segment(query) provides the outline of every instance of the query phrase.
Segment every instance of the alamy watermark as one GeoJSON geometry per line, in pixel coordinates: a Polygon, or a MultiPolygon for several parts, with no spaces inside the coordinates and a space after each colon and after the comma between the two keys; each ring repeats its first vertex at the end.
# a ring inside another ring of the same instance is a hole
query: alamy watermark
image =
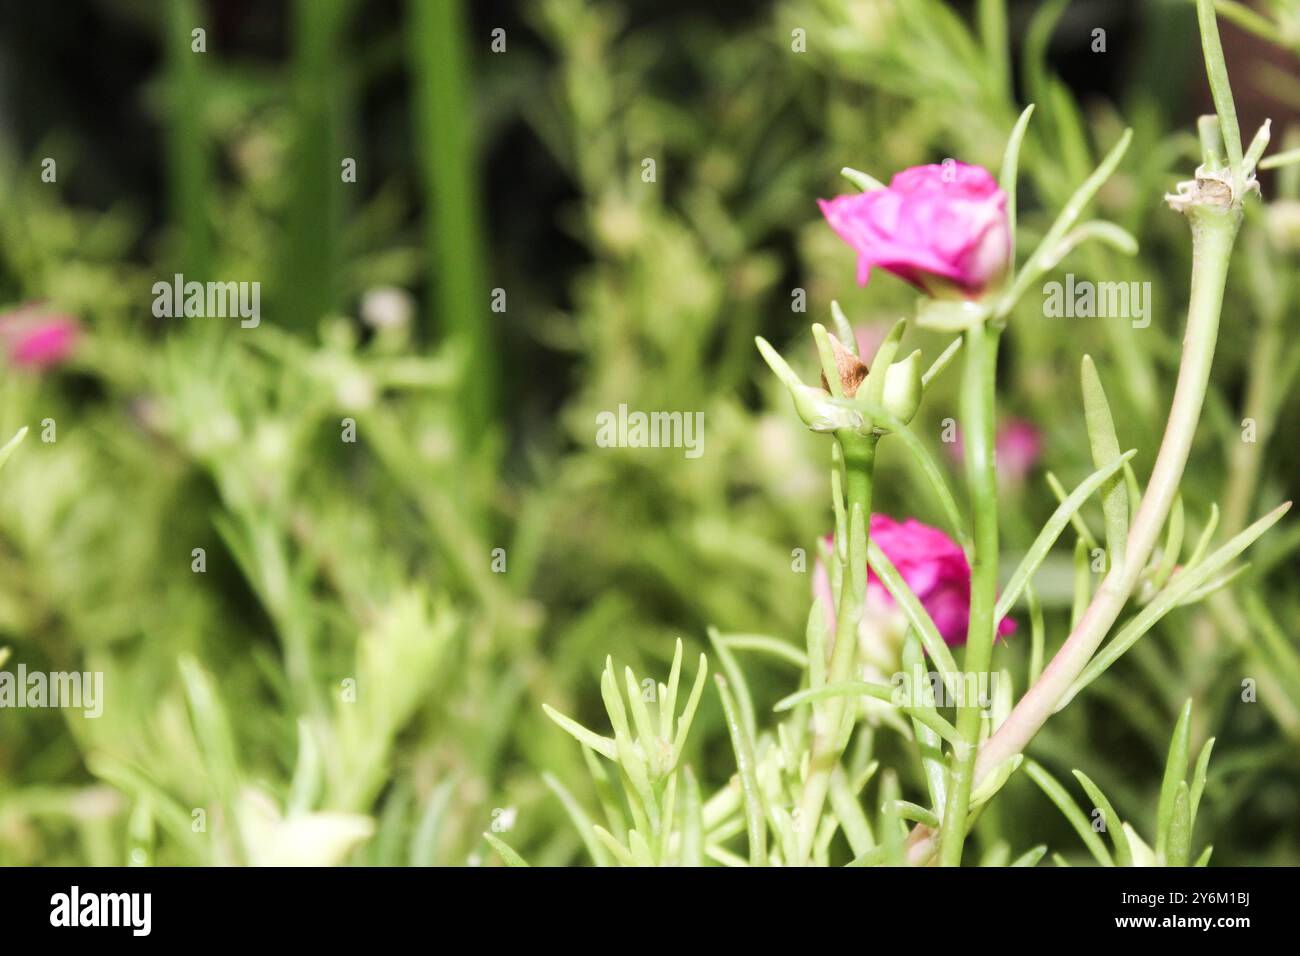
{"type": "Polygon", "coordinates": [[[184,280],[184,275],[177,273],[171,282],[161,280],[153,284],[153,315],[158,318],[197,317],[227,318],[238,317],[242,328],[256,328],[260,323],[260,281],[201,282],[184,280]]]}
{"type": "Polygon", "coordinates": [[[0,671],[0,708],[62,708],[81,709],[86,718],[97,718],[102,715],[104,672],[56,672],[28,671],[25,664],[19,663],[16,672],[0,671]]]}
{"type": "Polygon", "coordinates": [[[1106,282],[1095,283],[1088,280],[1077,280],[1072,272],[1065,276],[1065,282],[1051,281],[1043,285],[1044,303],[1044,316],[1048,318],[1129,318],[1134,329],[1148,328],[1151,320],[1151,285],[1150,281],[1106,282]]]}
{"type": "Polygon", "coordinates": [[[51,911],[49,919],[51,927],[116,927],[129,928],[136,937],[149,936],[151,931],[151,911],[152,895],[148,892],[81,892],[79,885],[72,885],[68,893],[54,893],[50,899],[51,911]]]}
{"type": "Polygon", "coordinates": [[[596,442],[599,447],[652,448],[684,448],[684,457],[689,459],[698,458],[703,454],[704,440],[704,412],[629,411],[627,404],[619,404],[617,412],[603,411],[596,415],[597,430],[596,442]]]}
{"type": "Polygon", "coordinates": [[[996,672],[968,673],[959,672],[952,675],[952,687],[946,686],[940,673],[925,670],[917,663],[909,672],[901,671],[894,673],[889,680],[893,690],[891,702],[895,707],[921,707],[925,708],[977,706],[989,717],[999,678],[996,672]]]}

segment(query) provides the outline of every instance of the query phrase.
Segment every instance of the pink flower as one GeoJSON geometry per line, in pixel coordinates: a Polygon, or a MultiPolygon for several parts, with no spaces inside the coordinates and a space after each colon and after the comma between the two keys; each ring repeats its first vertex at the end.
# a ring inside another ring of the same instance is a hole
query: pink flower
{"type": "Polygon", "coordinates": [[[954,285],[962,295],[977,295],[1004,274],[1012,251],[1006,212],[1006,197],[990,173],[980,167],[952,162],[911,168],[894,175],[889,187],[818,202],[834,231],[858,253],[858,283],[865,286],[873,267],[879,266],[932,295],[954,285]]]}
{"type": "MultiPolygon", "coordinates": [[[[970,601],[971,573],[964,551],[943,532],[912,519],[899,523],[886,515],[873,513],[870,520],[870,537],[890,560],[931,617],[944,641],[952,647],[966,643],[970,601]]],[[[867,568],[866,616],[879,615],[895,608],[894,600],[878,577],[867,568]]],[[[814,572],[814,593],[822,599],[824,609],[829,609],[828,624],[833,625],[829,583],[824,568],[819,565],[814,572]]],[[[1013,633],[1017,627],[1014,621],[1005,618],[998,623],[997,634],[1003,636],[1013,633]]]]}
{"type": "MultiPolygon", "coordinates": [[[[1034,424],[1024,419],[1012,418],[999,427],[995,440],[995,459],[999,480],[1013,484],[1021,482],[1036,465],[1041,456],[1043,443],[1041,432],[1034,424]]],[[[959,462],[964,459],[964,446],[959,431],[950,447],[953,459],[959,462]]]]}
{"type": "Polygon", "coordinates": [[[76,319],[65,315],[43,315],[37,307],[29,305],[0,317],[0,337],[7,346],[10,361],[15,365],[43,369],[58,365],[69,357],[80,334],[80,327],[76,319]]]}

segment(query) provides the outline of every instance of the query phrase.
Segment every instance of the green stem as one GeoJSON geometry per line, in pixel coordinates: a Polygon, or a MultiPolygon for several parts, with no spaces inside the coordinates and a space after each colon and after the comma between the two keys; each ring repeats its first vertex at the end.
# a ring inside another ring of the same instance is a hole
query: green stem
{"type": "MultiPolygon", "coordinates": [[[[832,775],[848,740],[850,727],[845,726],[856,713],[856,699],[832,698],[822,707],[814,707],[812,725],[813,734],[808,773],[800,797],[797,864],[808,863],[819,826],[832,775]]],[[[859,625],[864,611],[866,564],[866,536],[862,539],[860,552],[853,546],[851,533],[847,560],[837,613],[836,630],[827,681],[833,683],[850,680],[856,655],[859,625]]],[[[869,534],[876,438],[856,435],[836,435],[844,456],[845,491],[850,528],[854,513],[860,513],[864,531],[869,534]]]]}
{"type": "Polygon", "coordinates": [[[977,776],[1024,749],[1075,680],[1109,630],[1132,591],[1151,554],[1180,484],[1205,397],[1214,354],[1229,261],[1240,221],[1240,210],[1199,205],[1189,210],[1193,233],[1192,289],[1182,362],[1165,434],[1142,503],[1131,526],[1124,563],[1108,574],[1077,627],[1040,677],[980,753],[977,776]]]}
{"type": "MultiPolygon", "coordinates": [[[[994,457],[996,368],[1000,328],[980,323],[967,334],[961,404],[967,478],[971,496],[974,538],[970,607],[964,665],[965,675],[980,675],[989,672],[996,628],[995,615],[999,544],[998,535],[996,466],[994,457]]],[[[948,866],[960,866],[979,740],[981,709],[978,700],[962,700],[957,712],[957,731],[962,743],[954,747],[940,848],[940,864],[948,866]]]]}
{"type": "Polygon", "coordinates": [[[286,218],[288,234],[281,265],[279,292],[285,328],[313,332],[322,318],[338,307],[340,266],[339,233],[346,187],[340,182],[341,157],[356,153],[342,146],[343,109],[349,92],[346,41],[351,0],[297,0],[293,8],[294,26],[292,64],[294,113],[293,178],[286,218]]]}
{"type": "MultiPolygon", "coordinates": [[[[1167,425],[1148,486],[1130,529],[1123,563],[1113,566],[1062,647],[997,731],[981,746],[976,763],[973,786],[1009,757],[1022,753],[1067,693],[1107,634],[1130,597],[1157,541],[1182,478],[1204,402],[1215,350],[1228,267],[1242,216],[1240,206],[1199,203],[1186,210],[1193,232],[1193,262],[1188,321],[1178,379],[1167,425]]],[[[909,861],[924,862],[933,852],[933,834],[919,827],[909,839],[909,861]]]]}

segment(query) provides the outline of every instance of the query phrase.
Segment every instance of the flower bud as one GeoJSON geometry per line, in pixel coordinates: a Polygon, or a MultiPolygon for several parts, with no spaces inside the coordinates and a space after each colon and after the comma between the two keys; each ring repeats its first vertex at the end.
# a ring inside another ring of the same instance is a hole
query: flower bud
{"type": "Polygon", "coordinates": [[[904,424],[908,424],[915,415],[919,407],[923,389],[920,363],[921,355],[920,350],[915,350],[903,360],[893,363],[886,371],[882,403],[886,410],[904,424]]]}

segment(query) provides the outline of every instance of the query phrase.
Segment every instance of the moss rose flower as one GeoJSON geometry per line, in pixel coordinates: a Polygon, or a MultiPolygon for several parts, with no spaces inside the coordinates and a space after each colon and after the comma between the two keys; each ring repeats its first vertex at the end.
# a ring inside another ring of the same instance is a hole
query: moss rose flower
{"type": "MultiPolygon", "coordinates": [[[[870,537],[887,556],[925,608],[945,642],[952,647],[966,643],[971,591],[971,572],[966,556],[961,547],[943,532],[913,519],[898,522],[884,514],[873,513],[870,520],[870,537]]],[[[896,603],[879,578],[867,567],[866,618],[879,617],[893,613],[896,603]]],[[[814,577],[815,592],[821,599],[833,634],[834,608],[830,598],[830,587],[824,568],[818,567],[814,577]]],[[[998,623],[997,636],[1006,636],[1016,631],[1015,621],[1004,619],[998,623]]]]}
{"type": "Polygon", "coordinates": [[[1011,240],[1006,212],[1006,197],[989,171],[977,166],[953,162],[909,168],[895,175],[888,187],[818,202],[831,227],[858,253],[858,284],[866,285],[873,267],[878,266],[932,295],[954,292],[962,296],[977,296],[1004,275],[1011,255],[1011,240]]]}

